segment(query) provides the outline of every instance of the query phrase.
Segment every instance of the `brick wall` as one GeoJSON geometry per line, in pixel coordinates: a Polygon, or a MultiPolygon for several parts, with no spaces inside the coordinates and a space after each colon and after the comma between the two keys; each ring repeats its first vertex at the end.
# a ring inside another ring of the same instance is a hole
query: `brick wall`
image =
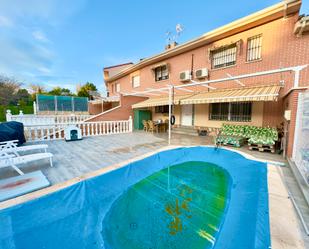
{"type": "Polygon", "coordinates": [[[148,98],[133,96],[125,96],[121,95],[120,100],[120,104],[119,106],[109,110],[108,111],[98,115],[92,119],[88,120],[89,122],[102,121],[126,120],[127,120],[131,115],[133,119],[133,112],[132,105],[147,99],[148,98]]]}
{"type": "MultiPolygon", "coordinates": [[[[225,68],[210,70],[210,79],[227,78],[226,72],[232,75],[237,75],[291,66],[307,64],[309,60],[309,34],[302,37],[296,37],[293,33],[294,25],[298,17],[298,13],[288,18],[281,18],[266,24],[251,29],[232,36],[201,47],[165,60],[170,66],[170,72],[169,79],[157,82],[155,82],[153,71],[151,69],[153,65],[147,66],[139,70],[141,86],[132,90],[131,77],[135,72],[108,84],[108,87],[111,91],[111,84],[120,83],[121,87],[121,91],[126,92],[134,90],[139,91],[148,88],[159,88],[171,83],[176,85],[183,84],[179,80],[179,72],[191,69],[192,54],[194,58],[193,69],[206,68],[210,69],[211,65],[208,54],[209,49],[236,42],[241,40],[241,44],[237,58],[236,65],[225,68]],[[246,62],[247,39],[258,34],[262,34],[263,38],[262,51],[262,60],[254,62],[246,62]]],[[[280,74],[240,80],[247,85],[253,85],[279,83],[280,80],[285,80],[285,85],[282,94],[287,92],[292,86],[293,82],[293,74],[288,72],[280,74]]],[[[309,85],[309,67],[301,72],[300,86],[309,85]]],[[[220,84],[214,84],[217,88],[221,87],[225,88],[240,87],[235,81],[230,81],[220,84]]],[[[199,89],[205,90],[204,87],[199,89]]]]}
{"type": "Polygon", "coordinates": [[[102,105],[101,103],[97,104],[96,104],[89,102],[88,106],[89,108],[89,114],[94,115],[96,115],[105,111],[112,108],[113,104],[110,102],[106,103],[105,101],[103,105],[103,109],[102,110],[102,105]]]}
{"type": "MultiPolygon", "coordinates": [[[[192,54],[194,59],[193,70],[204,68],[211,69],[211,62],[209,58],[209,50],[213,48],[241,41],[237,56],[236,65],[225,68],[210,70],[210,80],[228,77],[227,73],[233,76],[286,67],[302,65],[309,63],[309,35],[305,35],[301,37],[296,37],[293,33],[294,26],[299,16],[298,13],[286,18],[281,18],[234,35],[178,55],[163,61],[169,64],[169,79],[157,82],[155,82],[153,71],[150,69],[155,65],[150,65],[138,70],[115,81],[107,84],[109,90],[111,88],[111,84],[120,83],[122,92],[138,91],[142,91],[148,88],[157,88],[166,87],[167,83],[176,85],[183,84],[179,80],[179,72],[191,69],[192,54]],[[246,62],[247,39],[258,34],[262,34],[263,39],[262,50],[262,59],[254,62],[246,62]],[[140,87],[132,89],[131,78],[135,74],[140,74],[140,87]]],[[[283,114],[287,103],[292,112],[292,118],[289,124],[289,130],[287,154],[291,157],[294,136],[296,109],[296,104],[298,93],[293,91],[289,94],[294,82],[294,73],[286,72],[287,73],[276,74],[260,77],[244,79],[240,81],[248,86],[276,84],[283,81],[284,85],[280,92],[280,96],[278,102],[266,102],[263,111],[263,126],[278,126],[283,120],[283,114]]],[[[300,73],[300,87],[309,86],[309,66],[300,73]]],[[[217,88],[234,88],[240,86],[234,81],[229,81],[219,84],[212,84],[217,88]]],[[[194,87],[193,90],[206,91],[205,87],[194,87]]],[[[184,92],[177,92],[180,94],[184,92]]]]}

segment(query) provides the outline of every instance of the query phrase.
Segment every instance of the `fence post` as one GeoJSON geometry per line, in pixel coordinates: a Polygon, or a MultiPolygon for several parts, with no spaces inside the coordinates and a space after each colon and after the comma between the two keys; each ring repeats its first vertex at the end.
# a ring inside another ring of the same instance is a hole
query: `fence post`
{"type": "Polygon", "coordinates": [[[33,107],[34,115],[37,115],[37,110],[36,101],[33,101],[33,107]]]}
{"type": "Polygon", "coordinates": [[[12,120],[12,117],[11,110],[7,110],[6,113],[6,121],[8,122],[12,120]]]}
{"type": "Polygon", "coordinates": [[[75,112],[74,99],[74,97],[71,97],[71,101],[72,111],[75,112]]]}
{"type": "Polygon", "coordinates": [[[24,115],[22,110],[19,110],[19,116],[23,116],[24,115]]]}
{"type": "Polygon", "coordinates": [[[132,120],[132,116],[129,116],[129,121],[128,119],[129,123],[129,132],[132,132],[133,130],[133,126],[132,122],[133,124],[132,120]]]}
{"type": "Polygon", "coordinates": [[[54,102],[55,110],[55,114],[57,114],[58,109],[57,96],[54,96],[54,102]]]}

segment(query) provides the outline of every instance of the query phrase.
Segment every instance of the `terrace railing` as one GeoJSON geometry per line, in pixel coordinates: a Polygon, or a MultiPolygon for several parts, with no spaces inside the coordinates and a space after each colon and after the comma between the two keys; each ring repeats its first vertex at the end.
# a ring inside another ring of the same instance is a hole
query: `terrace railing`
{"type": "MultiPolygon", "coordinates": [[[[111,121],[88,122],[84,122],[74,123],[74,125],[81,129],[82,137],[97,136],[126,133],[132,132],[133,128],[132,124],[132,120],[131,116],[129,120],[111,121]]],[[[64,139],[65,135],[65,128],[73,124],[65,123],[59,123],[52,125],[24,125],[24,133],[27,141],[31,142],[36,141],[53,140],[64,139]]]]}
{"type": "Polygon", "coordinates": [[[69,124],[67,123],[73,124],[82,122],[92,117],[92,115],[77,114],[63,115],[44,115],[28,114],[24,114],[21,112],[17,115],[12,115],[10,110],[7,110],[6,119],[8,121],[17,121],[29,126],[30,125],[44,125],[65,124],[69,124]]]}

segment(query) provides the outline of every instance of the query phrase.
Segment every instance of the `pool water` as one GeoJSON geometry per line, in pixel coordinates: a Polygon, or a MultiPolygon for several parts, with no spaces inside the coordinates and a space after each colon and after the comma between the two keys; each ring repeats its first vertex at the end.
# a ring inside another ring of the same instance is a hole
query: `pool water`
{"type": "Polygon", "coordinates": [[[114,202],[105,217],[102,226],[103,227],[102,234],[105,248],[122,249],[130,248],[139,249],[164,249],[168,248],[187,249],[191,248],[198,249],[212,248],[215,243],[221,227],[224,220],[230,197],[231,178],[227,171],[217,165],[200,161],[190,161],[171,166],[153,174],[145,178],[129,188],[114,202]]]}

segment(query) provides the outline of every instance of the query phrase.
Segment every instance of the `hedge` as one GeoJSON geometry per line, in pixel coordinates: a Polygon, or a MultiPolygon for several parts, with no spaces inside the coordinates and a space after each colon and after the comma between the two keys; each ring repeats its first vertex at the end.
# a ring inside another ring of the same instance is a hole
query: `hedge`
{"type": "Polygon", "coordinates": [[[22,110],[24,114],[33,114],[33,107],[32,105],[26,106],[15,106],[11,105],[7,106],[0,105],[0,122],[2,122],[6,121],[6,110],[11,110],[11,112],[14,116],[15,115],[19,114],[19,111],[22,110]]]}

